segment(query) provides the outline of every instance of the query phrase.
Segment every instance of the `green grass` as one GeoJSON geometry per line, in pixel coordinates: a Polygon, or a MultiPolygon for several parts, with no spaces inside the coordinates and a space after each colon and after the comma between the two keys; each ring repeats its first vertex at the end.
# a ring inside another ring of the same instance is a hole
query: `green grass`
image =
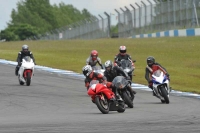
{"type": "Polygon", "coordinates": [[[135,63],[136,67],[135,72],[134,82],[147,85],[147,83],[144,77],[146,64],[146,58],[151,55],[155,57],[156,61],[166,68],[170,75],[171,81],[171,85],[175,91],[176,90],[198,93],[200,94],[200,81],[199,83],[200,75],[200,37],[183,37],[177,38],[157,38],[135,39],[108,39],[86,40],[78,40],[56,41],[32,41],[10,42],[6,42],[0,43],[0,58],[3,59],[15,61],[19,50],[21,50],[21,46],[24,44],[28,44],[30,49],[33,53],[37,64],[39,65],[62,69],[67,70],[71,70],[82,74],[82,68],[85,64],[87,58],[90,54],[91,50],[95,49],[99,52],[99,56],[102,60],[103,64],[107,60],[114,60],[114,56],[118,53],[118,49],[120,45],[125,45],[127,48],[127,53],[129,53],[137,62],[135,63]]]}

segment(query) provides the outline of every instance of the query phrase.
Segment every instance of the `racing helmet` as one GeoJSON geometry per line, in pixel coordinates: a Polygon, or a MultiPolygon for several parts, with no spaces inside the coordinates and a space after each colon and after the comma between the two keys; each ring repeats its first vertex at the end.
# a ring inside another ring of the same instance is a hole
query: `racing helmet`
{"type": "Polygon", "coordinates": [[[92,50],[91,52],[91,56],[93,61],[96,60],[97,60],[98,54],[98,52],[96,50],[92,50]]]}
{"type": "Polygon", "coordinates": [[[26,53],[27,52],[28,52],[29,47],[27,46],[29,45],[24,44],[22,47],[22,51],[26,53]]]}
{"type": "Polygon", "coordinates": [[[150,68],[155,62],[155,58],[153,56],[149,56],[148,58],[147,56],[147,64],[150,68]]]}
{"type": "Polygon", "coordinates": [[[106,71],[110,71],[113,66],[113,62],[111,60],[107,60],[105,63],[105,65],[106,71]]]}
{"type": "Polygon", "coordinates": [[[84,76],[89,76],[92,71],[92,67],[89,65],[87,65],[83,67],[82,70],[84,76]]]}
{"type": "Polygon", "coordinates": [[[123,55],[126,53],[126,46],[120,46],[119,49],[120,54],[123,55]]]}

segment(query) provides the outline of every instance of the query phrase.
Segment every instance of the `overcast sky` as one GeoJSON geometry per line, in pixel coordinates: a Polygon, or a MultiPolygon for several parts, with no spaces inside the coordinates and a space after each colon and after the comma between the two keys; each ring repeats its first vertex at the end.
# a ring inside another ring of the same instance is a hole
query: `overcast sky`
{"type": "MultiPolygon", "coordinates": [[[[125,9],[124,6],[126,6],[131,10],[130,4],[134,5],[136,1],[139,4],[141,4],[141,0],[50,0],[51,5],[56,4],[63,2],[66,4],[71,4],[80,11],[85,8],[86,9],[91,13],[96,16],[98,17],[99,13],[102,17],[105,17],[104,12],[105,11],[110,14],[111,13],[115,15],[112,15],[112,21],[116,21],[113,19],[116,19],[116,13],[114,9],[116,9],[121,12],[120,7],[124,9],[125,9]]],[[[0,0],[0,30],[2,30],[6,28],[7,26],[7,21],[8,23],[11,19],[11,17],[10,17],[12,9],[16,9],[16,5],[19,0],[0,0]]],[[[148,3],[147,0],[143,0],[146,4],[148,3]]],[[[149,0],[152,1],[153,4],[153,0],[149,0]]]]}

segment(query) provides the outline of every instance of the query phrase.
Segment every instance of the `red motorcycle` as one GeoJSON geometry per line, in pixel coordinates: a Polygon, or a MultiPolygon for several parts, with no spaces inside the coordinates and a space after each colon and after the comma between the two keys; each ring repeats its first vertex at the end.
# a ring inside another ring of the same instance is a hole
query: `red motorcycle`
{"type": "Polygon", "coordinates": [[[104,114],[108,114],[110,110],[111,111],[116,111],[120,113],[124,112],[125,110],[125,105],[124,101],[118,100],[117,101],[115,95],[108,87],[107,89],[106,85],[100,84],[98,80],[92,80],[90,83],[90,88],[88,90],[88,94],[91,98],[93,102],[97,105],[98,109],[104,114]]]}

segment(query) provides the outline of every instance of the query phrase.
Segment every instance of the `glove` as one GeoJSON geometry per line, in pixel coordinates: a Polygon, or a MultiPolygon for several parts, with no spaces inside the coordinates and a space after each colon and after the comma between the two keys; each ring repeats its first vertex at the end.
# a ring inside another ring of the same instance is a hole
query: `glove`
{"type": "Polygon", "coordinates": [[[169,75],[170,76],[167,72],[165,75],[166,75],[168,80],[170,81],[169,75]]]}
{"type": "Polygon", "coordinates": [[[168,77],[170,76],[168,73],[164,74],[168,77]]]}

